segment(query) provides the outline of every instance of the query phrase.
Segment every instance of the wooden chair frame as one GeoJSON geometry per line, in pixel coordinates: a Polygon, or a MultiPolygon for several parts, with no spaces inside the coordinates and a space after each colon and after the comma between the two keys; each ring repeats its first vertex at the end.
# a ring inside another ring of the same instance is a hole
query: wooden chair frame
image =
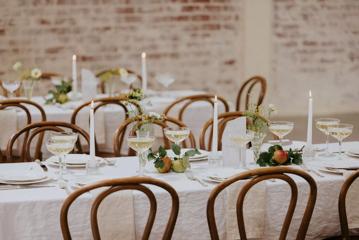
{"type": "Polygon", "coordinates": [[[214,210],[216,198],[225,188],[234,183],[241,180],[248,180],[243,186],[239,192],[236,205],[237,221],[240,235],[240,239],[245,240],[247,239],[245,228],[243,213],[243,205],[247,192],[256,184],[265,180],[274,179],[279,179],[285,181],[291,187],[291,197],[290,202],[284,222],[280,233],[279,240],[285,240],[287,235],[288,231],[296,206],[298,194],[298,189],[296,184],[292,178],[288,174],[296,175],[306,180],[310,187],[310,191],[306,207],[296,238],[298,240],[304,240],[306,235],[315,204],[317,193],[317,186],[313,178],[307,173],[301,170],[285,166],[275,166],[277,167],[261,168],[247,171],[232,177],[215,186],[215,187],[210,194],[207,204],[207,219],[211,237],[212,240],[219,240],[218,232],[216,223],[214,210]]]}
{"type": "MultiPolygon", "coordinates": [[[[124,69],[130,74],[136,75],[137,79],[142,83],[142,76],[135,72],[135,71],[125,68],[124,69]]],[[[101,93],[105,93],[105,85],[103,81],[100,81],[100,89],[101,93]]],[[[104,70],[96,74],[97,79],[101,74],[108,71],[112,69],[106,69],[108,70],[104,70]]],[[[133,89],[133,85],[131,83],[130,88],[131,89],[133,89]]]]}
{"type": "Polygon", "coordinates": [[[240,88],[240,89],[237,96],[236,103],[236,111],[240,111],[242,94],[243,94],[248,85],[248,89],[245,98],[245,109],[243,110],[247,110],[249,106],[250,96],[251,92],[255,86],[255,85],[260,84],[261,88],[257,102],[257,106],[261,105],[264,99],[266,93],[267,87],[267,82],[264,77],[258,76],[253,76],[244,82],[240,88]]]}
{"type": "Polygon", "coordinates": [[[85,193],[98,188],[107,187],[107,189],[98,194],[93,203],[91,210],[91,227],[94,240],[101,240],[98,224],[97,214],[100,205],[106,197],[115,192],[126,190],[136,190],[145,194],[150,202],[150,209],[147,221],[142,238],[143,239],[149,239],[150,235],[156,215],[157,207],[157,202],[154,193],[147,187],[142,184],[153,185],[159,187],[166,191],[170,194],[172,205],[170,214],[162,239],[167,240],[171,239],[175,226],[179,209],[179,198],[175,189],[165,182],[149,177],[130,177],[126,178],[121,178],[101,181],[78,189],[69,195],[64,202],[61,209],[60,218],[61,228],[64,240],[72,240],[68,222],[68,212],[71,205],[79,196],[85,193]]]}
{"type": "MultiPolygon", "coordinates": [[[[43,136],[46,131],[62,132],[65,130],[62,128],[70,129],[74,132],[84,137],[89,145],[89,137],[88,133],[79,127],[73,124],[65,122],[58,122],[48,121],[46,122],[40,122],[31,124],[25,127],[12,136],[8,143],[6,152],[7,160],[9,162],[12,158],[12,149],[17,139],[23,134],[29,134],[26,140],[23,144],[23,150],[24,154],[20,160],[23,161],[32,161],[30,150],[32,140],[38,135],[40,136],[36,145],[35,152],[35,159],[42,159],[41,149],[43,141],[43,136]]],[[[78,137],[76,145],[80,153],[84,153],[78,137]]]]}
{"type": "MultiPolygon", "coordinates": [[[[25,112],[26,118],[26,125],[30,125],[33,121],[32,122],[32,117],[30,111],[26,105],[29,105],[36,108],[39,112],[41,116],[41,121],[46,121],[47,119],[46,114],[44,110],[40,105],[35,102],[29,100],[23,99],[13,99],[9,100],[4,100],[0,101],[0,110],[2,110],[10,107],[14,107],[19,109],[25,112]]],[[[43,138],[43,134],[39,135],[39,140],[37,144],[37,148],[41,148],[41,143],[43,138]]],[[[25,156],[25,147],[23,143],[23,147],[20,152],[20,156],[25,156]]],[[[29,132],[26,132],[24,138],[24,143],[26,142],[28,138],[29,132]]]]}
{"type": "MultiPolygon", "coordinates": [[[[184,103],[184,104],[180,109],[177,118],[181,121],[183,121],[183,116],[185,111],[188,107],[194,103],[199,102],[208,102],[213,108],[214,104],[214,100],[215,96],[214,94],[201,94],[197,95],[193,95],[180,98],[176,100],[166,107],[164,111],[163,112],[164,115],[169,116],[170,111],[178,104],[184,103]]],[[[221,96],[217,96],[219,102],[223,104],[225,112],[229,112],[229,105],[227,101],[222,97],[221,96]]]]}
{"type": "Polygon", "coordinates": [[[339,197],[338,206],[340,221],[342,237],[342,239],[347,240],[351,239],[349,232],[349,228],[347,216],[346,211],[346,197],[349,189],[353,183],[359,176],[359,171],[357,171],[354,173],[346,179],[341,189],[339,197]]]}
{"type": "MultiPolygon", "coordinates": [[[[121,151],[123,144],[124,136],[129,125],[130,124],[136,122],[140,122],[134,118],[130,118],[126,120],[125,120],[115,132],[113,138],[113,147],[115,156],[123,156],[125,155],[121,153],[121,151]]],[[[155,120],[151,123],[158,126],[159,126],[163,129],[169,126],[167,124],[168,122],[176,125],[180,127],[186,127],[186,125],[182,122],[176,119],[169,117],[165,116],[163,120],[155,120]]],[[[195,140],[193,135],[194,134],[190,133],[189,137],[190,147],[195,149],[196,145],[195,140]]],[[[168,138],[164,137],[164,146],[167,150],[168,149],[170,148],[170,144],[168,138]]],[[[135,152],[130,148],[129,147],[127,156],[131,156],[135,155],[135,152]]],[[[186,141],[182,142],[183,147],[187,147],[186,141]]],[[[130,133],[133,133],[133,129],[131,130],[132,132],[130,133]]],[[[164,136],[164,132],[163,135],[164,136]]]]}

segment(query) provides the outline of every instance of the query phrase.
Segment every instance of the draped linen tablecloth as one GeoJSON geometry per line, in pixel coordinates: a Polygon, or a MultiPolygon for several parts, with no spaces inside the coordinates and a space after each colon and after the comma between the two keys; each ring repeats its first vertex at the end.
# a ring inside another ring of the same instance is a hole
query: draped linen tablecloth
{"type": "MultiPolygon", "coordinates": [[[[1,218],[0,231],[0,239],[31,239],[61,239],[59,216],[60,207],[67,194],[63,189],[51,188],[40,188],[42,189],[0,190],[0,214],[1,218]]],[[[215,184],[208,183],[208,187],[204,187],[198,183],[188,180],[184,174],[171,173],[167,174],[157,174],[153,168],[151,163],[146,166],[147,175],[166,181],[177,190],[180,200],[180,208],[173,239],[194,239],[199,240],[210,239],[206,215],[206,206],[208,197],[215,184]]],[[[248,231],[252,231],[260,235],[255,235],[262,239],[277,239],[286,213],[290,197],[290,189],[284,182],[277,180],[273,181],[266,181],[260,188],[253,192],[252,199],[258,198],[256,203],[245,204],[247,213],[256,214],[251,221],[245,219],[246,223],[252,225],[247,227],[248,231]]],[[[317,183],[318,189],[317,200],[306,239],[319,239],[339,233],[340,228],[337,204],[340,189],[345,179],[342,175],[329,174],[323,173],[324,178],[311,174],[317,183]]],[[[215,211],[220,239],[233,239],[232,233],[236,231],[236,220],[227,205],[234,199],[225,190],[217,200],[215,211]],[[231,232],[227,231],[230,225],[231,232]],[[234,220],[230,219],[231,213],[234,220]]],[[[124,235],[137,239],[141,239],[147,216],[149,206],[146,198],[143,194],[132,191],[133,205],[121,204],[133,207],[132,217],[134,221],[134,234],[129,227],[121,230],[124,235]]],[[[91,239],[89,230],[88,215],[90,202],[85,202],[92,196],[87,194],[73,208],[74,212],[70,213],[72,230],[77,239],[91,239]]],[[[171,204],[169,195],[161,189],[153,187],[154,192],[158,200],[158,208],[157,217],[151,235],[151,239],[160,239],[167,220],[171,204]]],[[[307,182],[294,176],[299,192],[297,205],[287,239],[295,239],[305,207],[309,189],[307,182]]],[[[103,176],[110,178],[131,176],[136,175],[138,160],[134,157],[118,158],[116,166],[106,166],[101,169],[103,176]]],[[[119,222],[123,219],[120,213],[112,213],[111,208],[106,212],[112,224],[107,225],[108,231],[120,229],[119,222]]],[[[207,169],[207,163],[193,163],[192,171],[199,176],[207,169]]],[[[357,219],[359,215],[358,209],[349,209],[351,219],[357,219]]],[[[309,166],[320,166],[320,161],[338,161],[334,159],[314,160],[309,166]]],[[[69,177],[70,182],[84,172],[83,170],[72,170],[76,177],[69,177]]],[[[344,144],[344,148],[352,144],[359,145],[358,142],[344,144]]],[[[356,193],[350,201],[356,201],[358,197],[356,193]]],[[[127,219],[131,219],[129,212],[127,219]]]]}

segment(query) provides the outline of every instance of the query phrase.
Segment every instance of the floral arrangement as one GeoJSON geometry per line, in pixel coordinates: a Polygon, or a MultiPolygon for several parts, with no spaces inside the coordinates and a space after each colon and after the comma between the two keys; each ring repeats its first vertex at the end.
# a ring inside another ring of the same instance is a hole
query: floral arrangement
{"type": "Polygon", "coordinates": [[[164,116],[154,112],[149,112],[148,114],[142,113],[138,114],[132,118],[137,122],[133,127],[134,132],[135,131],[138,130],[146,130],[145,128],[155,121],[162,121],[164,118],[164,116]]]}
{"type": "Polygon", "coordinates": [[[40,79],[41,79],[42,73],[42,71],[38,68],[27,69],[23,69],[23,66],[21,62],[17,62],[13,65],[13,69],[14,71],[19,73],[20,77],[21,80],[36,81],[40,79]]]}
{"type": "Polygon", "coordinates": [[[193,156],[200,153],[198,149],[194,149],[186,151],[182,156],[181,153],[181,148],[180,146],[176,144],[172,144],[172,145],[171,149],[175,155],[173,158],[169,157],[167,152],[164,147],[160,146],[157,152],[153,152],[151,148],[150,151],[148,155],[148,160],[154,160],[154,165],[158,172],[162,173],[166,173],[170,171],[171,170],[178,173],[182,173],[188,168],[189,164],[189,157],[193,156]]]}
{"type": "Polygon", "coordinates": [[[61,80],[60,84],[59,85],[55,85],[55,89],[48,92],[48,96],[46,98],[45,104],[52,104],[56,103],[63,104],[69,101],[70,100],[67,94],[72,90],[72,85],[71,81],[61,80]]]}
{"type": "Polygon", "coordinates": [[[262,105],[257,106],[256,104],[250,104],[248,108],[249,109],[244,112],[244,114],[251,120],[247,122],[247,128],[252,131],[259,133],[260,132],[262,133],[267,131],[269,123],[269,119],[270,119],[272,113],[276,112],[276,110],[273,104],[269,104],[268,107],[266,107],[262,105]]]}
{"type": "Polygon", "coordinates": [[[114,76],[118,76],[126,78],[128,75],[128,71],[124,68],[116,68],[112,69],[102,72],[97,76],[100,80],[100,81],[105,82],[112,78],[114,76]]]}
{"type": "Polygon", "coordinates": [[[260,153],[259,157],[256,162],[258,165],[262,167],[267,166],[290,165],[294,164],[298,165],[302,164],[302,151],[300,150],[294,150],[290,149],[287,151],[283,150],[283,148],[279,145],[275,145],[270,147],[269,147],[268,151],[260,153]]]}

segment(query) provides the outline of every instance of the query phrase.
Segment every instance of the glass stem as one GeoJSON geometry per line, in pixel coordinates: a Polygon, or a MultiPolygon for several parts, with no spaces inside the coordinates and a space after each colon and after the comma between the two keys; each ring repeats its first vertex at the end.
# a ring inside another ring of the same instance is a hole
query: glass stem
{"type": "Polygon", "coordinates": [[[339,160],[343,159],[342,158],[342,141],[339,141],[339,160]]]}
{"type": "Polygon", "coordinates": [[[144,176],[144,163],[143,165],[144,161],[144,156],[143,158],[144,152],[139,152],[141,153],[138,153],[139,162],[139,166],[138,175],[140,176],[144,176]]]}
{"type": "Polygon", "coordinates": [[[63,179],[63,170],[64,168],[63,155],[60,155],[59,158],[59,172],[58,181],[62,181],[63,179]]]}
{"type": "Polygon", "coordinates": [[[282,146],[283,146],[282,142],[282,138],[280,136],[279,139],[279,145],[282,146]]]}
{"type": "Polygon", "coordinates": [[[325,151],[325,155],[328,156],[330,155],[329,150],[329,134],[326,134],[326,144],[325,151]]]}

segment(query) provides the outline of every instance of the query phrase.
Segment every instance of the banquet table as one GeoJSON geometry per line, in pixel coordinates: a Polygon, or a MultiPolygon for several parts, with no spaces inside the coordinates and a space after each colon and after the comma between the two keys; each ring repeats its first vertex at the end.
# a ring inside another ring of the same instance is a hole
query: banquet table
{"type": "MultiPolygon", "coordinates": [[[[66,190],[55,187],[44,188],[0,190],[0,214],[1,218],[0,231],[0,239],[61,239],[59,216],[61,205],[68,194],[66,190]]],[[[189,180],[184,173],[174,173],[162,174],[156,173],[151,162],[146,165],[146,175],[165,181],[175,188],[180,198],[180,210],[172,239],[210,239],[206,215],[206,204],[209,195],[216,183],[207,182],[208,186],[204,186],[194,181],[189,180]]],[[[265,239],[277,239],[288,205],[290,194],[289,187],[279,180],[263,182],[262,188],[258,188],[252,202],[246,202],[245,209],[249,215],[256,213],[257,215],[250,218],[246,225],[247,233],[254,238],[265,239]]],[[[322,177],[315,174],[309,173],[316,181],[318,188],[317,201],[309,227],[306,239],[319,239],[340,233],[340,229],[337,205],[339,192],[346,176],[321,172],[322,177]]],[[[129,204],[125,220],[119,215],[110,219],[107,226],[109,231],[122,227],[121,221],[126,221],[125,228],[120,230],[125,233],[126,239],[140,239],[146,221],[148,205],[146,197],[140,193],[133,191],[130,199],[126,199],[129,204]]],[[[74,239],[91,239],[88,214],[91,199],[94,197],[95,193],[91,192],[79,198],[78,202],[69,216],[71,229],[74,239]]],[[[218,197],[216,208],[216,216],[220,239],[235,239],[236,230],[236,220],[233,216],[233,211],[228,206],[230,195],[228,191],[218,197]]],[[[93,180],[131,176],[135,176],[138,163],[136,157],[122,157],[113,159],[117,162],[115,166],[106,165],[100,168],[100,173],[93,180]]],[[[154,192],[158,201],[158,214],[151,235],[151,239],[159,239],[161,235],[167,220],[170,203],[170,197],[162,190],[154,188],[154,192]]],[[[304,180],[294,177],[299,189],[299,198],[287,239],[294,239],[301,220],[309,189],[304,180]]],[[[207,162],[192,162],[193,172],[201,178],[206,171],[220,171],[220,169],[208,169],[207,162]]],[[[69,169],[70,173],[68,174],[69,184],[82,178],[86,178],[84,169],[69,169]]],[[[334,163],[340,161],[336,158],[328,159],[317,158],[306,165],[318,169],[323,164],[329,162],[334,163]]],[[[349,218],[351,226],[358,227],[359,211],[354,208],[350,210],[349,218]]],[[[15,163],[11,164],[0,164],[0,172],[10,166],[25,168],[36,163],[15,163]]],[[[358,187],[354,183],[353,194],[348,195],[353,203],[358,199],[358,187]]],[[[359,148],[359,142],[348,142],[344,144],[344,149],[354,146],[359,148]]],[[[331,151],[337,151],[337,144],[330,144],[331,151]]],[[[359,161],[353,158],[345,157],[349,161],[359,161]]],[[[49,167],[49,171],[53,173],[57,169],[49,167]]],[[[304,143],[297,142],[296,147],[304,143]]],[[[240,168],[233,171],[240,172],[240,168]]],[[[252,163],[251,168],[255,167],[252,163]]]]}
{"type": "MultiPolygon", "coordinates": [[[[115,131],[124,119],[124,112],[119,106],[113,105],[109,105],[97,112],[95,117],[96,123],[96,130],[97,142],[103,151],[107,151],[109,152],[113,150],[112,138],[115,131]]],[[[169,91],[153,92],[142,102],[146,112],[155,112],[161,114],[166,107],[175,100],[180,97],[204,93],[203,91],[187,90],[180,90],[176,91],[169,91]]],[[[212,112],[211,107],[208,103],[203,102],[193,103],[184,116],[183,120],[192,131],[193,134],[198,138],[203,125],[211,116],[212,112]]],[[[79,101],[69,102],[62,105],[58,104],[52,105],[46,105],[43,97],[32,97],[32,101],[39,103],[44,109],[46,113],[48,121],[61,121],[70,122],[71,116],[75,108],[83,103],[83,101],[79,101]]],[[[8,126],[6,131],[10,133],[0,136],[0,142],[4,142],[3,147],[6,146],[6,139],[1,139],[2,138],[8,138],[17,130],[19,130],[26,125],[26,114],[22,111],[17,112],[16,120],[11,122],[7,121],[3,123],[0,121],[1,126],[8,126]]],[[[77,124],[85,130],[89,130],[89,109],[85,109],[79,112],[77,120],[77,124]]],[[[41,120],[39,111],[33,108],[30,108],[30,113],[32,114],[33,122],[41,120]]],[[[174,108],[170,116],[177,117],[178,109],[174,108]]],[[[220,104],[219,108],[220,112],[224,109],[220,104]]],[[[104,97],[106,95],[98,95],[97,98],[104,97]]]]}

